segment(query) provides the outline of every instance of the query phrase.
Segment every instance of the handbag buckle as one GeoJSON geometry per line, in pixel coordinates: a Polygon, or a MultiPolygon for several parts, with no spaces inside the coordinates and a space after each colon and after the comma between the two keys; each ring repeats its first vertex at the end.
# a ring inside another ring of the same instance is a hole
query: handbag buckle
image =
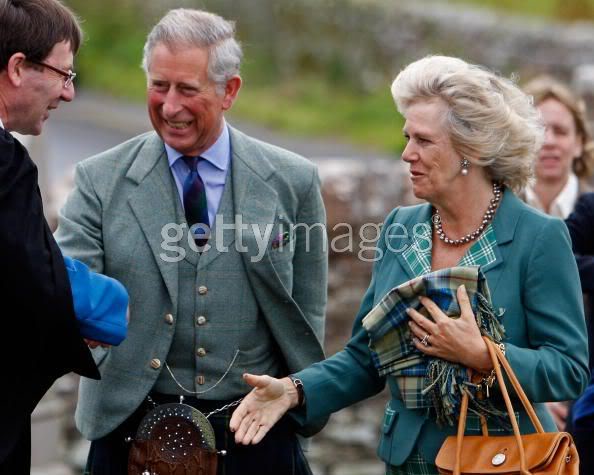
{"type": "Polygon", "coordinates": [[[506,455],[503,453],[497,453],[492,459],[492,463],[494,466],[498,466],[502,465],[505,461],[506,459],[506,455]]]}

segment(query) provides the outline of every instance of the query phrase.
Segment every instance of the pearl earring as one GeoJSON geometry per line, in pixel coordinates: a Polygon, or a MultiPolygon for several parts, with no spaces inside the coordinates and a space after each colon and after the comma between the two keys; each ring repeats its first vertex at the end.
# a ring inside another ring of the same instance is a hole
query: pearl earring
{"type": "Polygon", "coordinates": [[[470,163],[468,159],[464,158],[461,162],[461,173],[463,176],[467,176],[469,172],[469,169],[470,163]]]}

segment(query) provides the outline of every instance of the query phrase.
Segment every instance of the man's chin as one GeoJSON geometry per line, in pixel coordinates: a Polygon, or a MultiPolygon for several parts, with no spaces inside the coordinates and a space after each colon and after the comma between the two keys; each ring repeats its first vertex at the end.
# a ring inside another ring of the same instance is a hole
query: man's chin
{"type": "Polygon", "coordinates": [[[38,124],[34,126],[24,127],[17,127],[13,129],[11,129],[11,132],[14,132],[24,136],[39,136],[42,132],[43,124],[38,124]]]}
{"type": "Polygon", "coordinates": [[[25,135],[37,136],[41,135],[43,127],[43,123],[39,124],[36,127],[32,128],[30,132],[23,135],[25,135]]]}

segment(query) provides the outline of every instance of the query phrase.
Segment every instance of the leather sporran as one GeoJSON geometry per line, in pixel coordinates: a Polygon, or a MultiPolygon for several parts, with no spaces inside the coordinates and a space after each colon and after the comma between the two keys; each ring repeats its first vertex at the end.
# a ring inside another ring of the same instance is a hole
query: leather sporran
{"type": "Polygon", "coordinates": [[[468,406],[468,394],[464,392],[458,426],[457,435],[447,437],[438,454],[435,462],[440,474],[449,475],[501,474],[512,475],[516,474],[525,475],[534,474],[579,475],[579,457],[571,435],[565,432],[545,433],[537,416],[514,373],[502,352],[490,339],[483,337],[487,345],[496,374],[498,383],[505,403],[514,434],[509,436],[489,436],[485,418],[481,417],[482,436],[464,436],[468,406]],[[529,417],[537,433],[521,435],[502,373],[502,366],[505,371],[529,417]]]}
{"type": "Polygon", "coordinates": [[[215,448],[215,440],[214,431],[208,419],[198,410],[188,405],[179,403],[171,403],[158,406],[149,412],[141,421],[131,448],[128,461],[128,475],[216,475],[218,459],[218,453],[215,448]]]}

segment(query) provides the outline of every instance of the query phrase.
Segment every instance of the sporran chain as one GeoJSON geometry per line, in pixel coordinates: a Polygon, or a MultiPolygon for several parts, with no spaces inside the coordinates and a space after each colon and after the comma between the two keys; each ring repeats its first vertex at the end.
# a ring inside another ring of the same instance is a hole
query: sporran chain
{"type": "Polygon", "coordinates": [[[236,352],[231,362],[225,372],[218,381],[217,381],[210,387],[202,391],[192,391],[186,388],[179,382],[166,362],[165,361],[165,366],[170,375],[179,388],[189,394],[196,395],[201,395],[206,393],[212,390],[218,386],[227,375],[233,366],[240,352],[239,348],[236,352]]]}
{"type": "MultiPolygon", "coordinates": [[[[185,392],[194,395],[202,395],[212,390],[220,384],[227,375],[233,366],[241,350],[237,349],[231,362],[223,375],[210,387],[202,391],[192,391],[184,387],[176,378],[166,361],[165,363],[165,367],[169,373],[176,385],[185,392]]],[[[243,397],[212,411],[205,415],[206,419],[213,415],[234,407],[238,406],[243,399],[243,397]]],[[[150,396],[147,396],[148,401],[156,407],[157,405],[150,396]]],[[[180,396],[180,403],[183,403],[183,396],[180,396]]]]}

